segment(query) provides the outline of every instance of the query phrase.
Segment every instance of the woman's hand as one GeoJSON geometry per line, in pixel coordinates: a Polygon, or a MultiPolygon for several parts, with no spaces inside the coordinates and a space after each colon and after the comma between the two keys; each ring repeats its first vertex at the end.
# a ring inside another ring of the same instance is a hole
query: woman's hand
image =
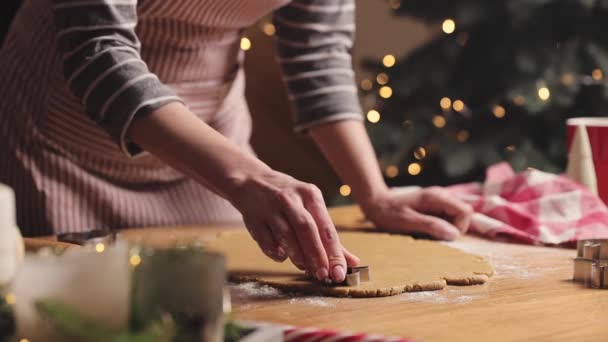
{"type": "Polygon", "coordinates": [[[234,188],[227,193],[227,197],[242,214],[248,230],[266,255],[277,261],[284,261],[288,256],[297,267],[310,273],[320,280],[330,279],[341,283],[345,278],[347,265],[355,266],[360,260],[345,249],[340,242],[339,237],[327,210],[320,190],[314,185],[301,182],[287,175],[270,170],[258,176],[249,176],[236,184],[234,188]]]}
{"type": "Polygon", "coordinates": [[[179,103],[170,103],[147,115],[135,118],[126,134],[131,140],[232,203],[242,214],[248,229],[265,254],[278,261],[282,261],[289,257],[296,266],[313,274],[320,280],[332,279],[337,282],[344,281],[347,265],[357,265],[358,259],[344,249],[340,242],[335,228],[330,218],[319,190],[313,185],[300,182],[288,176],[273,170],[254,156],[243,152],[240,148],[203,122],[179,103]]]}
{"type": "Polygon", "coordinates": [[[313,138],[339,175],[343,182],[351,186],[353,195],[360,205],[368,219],[383,229],[393,232],[404,233],[425,233],[440,239],[453,240],[468,229],[472,213],[472,209],[469,205],[450,196],[444,189],[437,187],[430,188],[411,193],[400,193],[389,189],[384,182],[374,151],[368,137],[364,126],[361,122],[352,120],[343,120],[315,126],[310,129],[313,138]]]}
{"type": "Polygon", "coordinates": [[[360,205],[366,217],[382,230],[398,233],[418,233],[427,234],[439,239],[448,240],[453,240],[466,232],[469,227],[473,211],[470,205],[455,198],[442,188],[438,187],[432,187],[406,193],[390,190],[385,191],[376,197],[365,201],[360,205]]]}

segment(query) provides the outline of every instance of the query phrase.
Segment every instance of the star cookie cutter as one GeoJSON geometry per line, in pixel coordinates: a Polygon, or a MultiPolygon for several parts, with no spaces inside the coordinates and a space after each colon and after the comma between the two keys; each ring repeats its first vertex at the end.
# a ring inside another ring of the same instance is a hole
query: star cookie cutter
{"type": "Polygon", "coordinates": [[[577,244],[577,258],[574,259],[574,268],[573,281],[581,283],[587,287],[602,289],[608,289],[608,239],[591,239],[587,240],[580,240],[577,244]]]}

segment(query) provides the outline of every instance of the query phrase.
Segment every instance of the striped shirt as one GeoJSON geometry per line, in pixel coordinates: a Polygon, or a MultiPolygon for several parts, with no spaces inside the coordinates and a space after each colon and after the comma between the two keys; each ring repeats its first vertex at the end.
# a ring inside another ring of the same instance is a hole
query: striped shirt
{"type": "MultiPolygon", "coordinates": [[[[106,130],[118,143],[124,153],[133,154],[140,149],[126,141],[126,133],[129,125],[135,115],[142,115],[170,102],[182,100],[150,70],[140,56],[141,43],[135,31],[138,20],[138,0],[52,0],[52,8],[55,18],[56,34],[63,57],[64,75],[71,90],[80,100],[90,118],[106,130]]],[[[362,119],[351,63],[350,50],[353,44],[355,0],[295,0],[276,11],[273,18],[276,28],[278,59],[284,73],[291,100],[295,108],[295,129],[302,130],[320,123],[343,119],[362,119]]]]}
{"type": "Polygon", "coordinates": [[[250,145],[251,121],[244,95],[243,52],[239,47],[243,29],[269,13],[274,12],[278,55],[296,112],[296,129],[301,130],[326,121],[362,118],[356,94],[349,51],[352,44],[354,12],[353,0],[254,0],[27,0],[17,14],[0,52],[0,137],[0,182],[10,185],[16,191],[18,223],[25,236],[103,229],[229,222],[240,221],[240,214],[229,203],[152,155],[145,153],[128,141],[125,133],[135,115],[144,115],[167,103],[178,101],[185,103],[191,112],[248,153],[253,153],[250,145]]]}

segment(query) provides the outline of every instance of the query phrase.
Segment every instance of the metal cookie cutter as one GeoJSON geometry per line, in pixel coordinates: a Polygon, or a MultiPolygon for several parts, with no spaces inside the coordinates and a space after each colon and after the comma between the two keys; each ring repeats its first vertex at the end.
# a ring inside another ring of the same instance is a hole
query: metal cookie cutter
{"type": "MultiPolygon", "coordinates": [[[[354,287],[358,286],[363,282],[369,282],[371,279],[369,266],[358,266],[354,267],[347,267],[347,273],[343,282],[339,283],[334,283],[329,279],[323,280],[324,285],[331,286],[331,285],[344,286],[354,287]]],[[[314,279],[313,275],[307,272],[306,274],[309,278],[314,279]]]]}
{"type": "Polygon", "coordinates": [[[573,281],[583,283],[586,287],[590,287],[604,289],[608,289],[608,239],[592,239],[588,240],[580,240],[577,244],[577,257],[574,261],[574,268],[573,281]]]}
{"type": "Polygon", "coordinates": [[[371,279],[369,266],[358,266],[356,267],[348,267],[346,277],[344,281],[341,285],[348,286],[359,286],[361,282],[369,282],[371,279]]]}

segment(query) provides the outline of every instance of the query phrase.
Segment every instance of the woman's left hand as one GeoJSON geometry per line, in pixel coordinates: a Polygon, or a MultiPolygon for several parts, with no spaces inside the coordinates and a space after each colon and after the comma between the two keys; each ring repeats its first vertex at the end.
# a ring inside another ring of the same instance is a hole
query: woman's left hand
{"type": "Polygon", "coordinates": [[[376,159],[375,153],[362,122],[353,120],[341,120],[314,126],[310,131],[313,138],[339,175],[343,182],[352,188],[352,195],[359,203],[367,218],[380,228],[394,233],[419,233],[428,234],[438,239],[453,240],[466,231],[471,223],[472,207],[450,195],[445,189],[438,187],[424,189],[411,193],[406,193],[390,190],[385,183],[376,159]]]}
{"type": "Polygon", "coordinates": [[[387,190],[360,204],[367,218],[382,230],[395,233],[418,233],[427,234],[442,240],[454,240],[467,231],[469,227],[473,210],[470,205],[452,196],[444,189],[440,187],[432,187],[405,193],[392,190],[387,190]]]}

